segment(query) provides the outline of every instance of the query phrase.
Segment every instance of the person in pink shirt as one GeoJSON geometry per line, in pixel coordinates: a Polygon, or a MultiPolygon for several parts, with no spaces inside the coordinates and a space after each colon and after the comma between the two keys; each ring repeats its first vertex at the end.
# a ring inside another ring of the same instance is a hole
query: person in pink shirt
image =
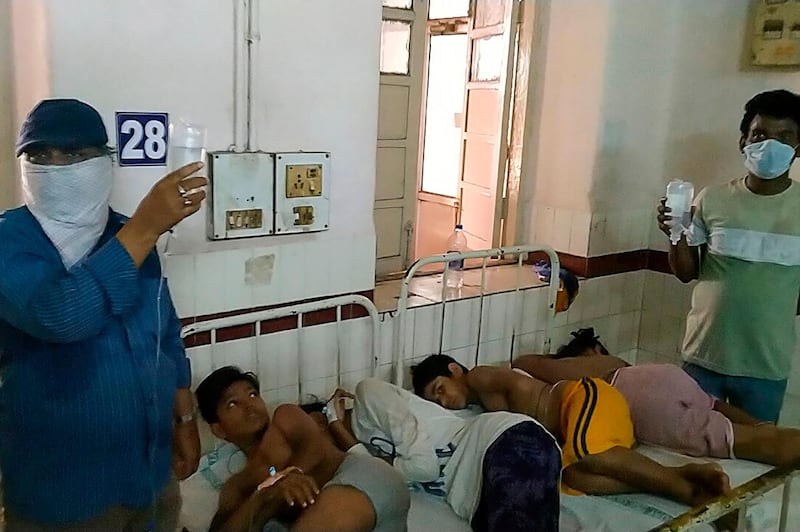
{"type": "Polygon", "coordinates": [[[800,430],[777,427],[769,423],[759,422],[744,412],[706,393],[691,376],[678,366],[671,364],[645,364],[632,366],[620,358],[610,355],[591,327],[572,332],[573,340],[561,347],[555,355],[524,355],[512,362],[512,366],[549,383],[591,377],[603,378],[618,390],[628,402],[634,427],[634,435],[638,442],[669,448],[694,457],[740,458],[779,466],[792,464],[800,459],[800,430]]]}

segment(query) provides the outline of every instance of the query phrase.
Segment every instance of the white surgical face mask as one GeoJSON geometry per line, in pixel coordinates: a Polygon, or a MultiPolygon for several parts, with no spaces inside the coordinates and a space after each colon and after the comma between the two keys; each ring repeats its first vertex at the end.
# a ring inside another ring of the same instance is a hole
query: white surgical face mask
{"type": "Polygon", "coordinates": [[[774,139],[768,139],[763,141],[744,146],[745,166],[750,172],[763,179],[768,180],[776,178],[784,174],[790,167],[795,156],[795,148],[774,139]]]}
{"type": "Polygon", "coordinates": [[[22,192],[25,203],[58,251],[66,268],[70,268],[86,256],[97,243],[102,235],[108,220],[108,208],[112,185],[112,162],[109,156],[101,156],[70,165],[40,165],[21,159],[22,192]]]}

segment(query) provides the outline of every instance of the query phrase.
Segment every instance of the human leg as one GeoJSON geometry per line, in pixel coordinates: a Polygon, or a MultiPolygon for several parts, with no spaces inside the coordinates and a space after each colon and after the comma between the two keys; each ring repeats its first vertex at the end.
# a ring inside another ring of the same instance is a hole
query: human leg
{"type": "Polygon", "coordinates": [[[559,522],[559,492],[561,461],[561,454],[553,437],[537,423],[531,421],[518,424],[508,429],[491,444],[484,457],[481,502],[472,522],[474,531],[509,532],[534,530],[544,532],[557,532],[559,522]]]}
{"type": "Polygon", "coordinates": [[[777,424],[782,406],[788,380],[772,380],[747,377],[729,376],[726,380],[726,386],[728,393],[728,400],[732,405],[741,409],[756,419],[777,424]]]}

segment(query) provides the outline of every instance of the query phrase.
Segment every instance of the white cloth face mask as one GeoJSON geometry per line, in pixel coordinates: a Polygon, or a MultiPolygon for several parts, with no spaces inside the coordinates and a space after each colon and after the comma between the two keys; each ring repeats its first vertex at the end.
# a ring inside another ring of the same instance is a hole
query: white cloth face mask
{"type": "Polygon", "coordinates": [[[22,192],[25,203],[60,254],[65,267],[69,269],[85,257],[95,246],[104,232],[109,217],[109,203],[113,181],[112,162],[110,156],[100,156],[69,165],[40,165],[21,159],[22,192]]]}

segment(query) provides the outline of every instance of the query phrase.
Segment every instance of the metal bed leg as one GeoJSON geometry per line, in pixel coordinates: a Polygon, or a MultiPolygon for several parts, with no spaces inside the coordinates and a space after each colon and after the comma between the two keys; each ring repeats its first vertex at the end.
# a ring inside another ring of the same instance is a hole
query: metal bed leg
{"type": "Polygon", "coordinates": [[[789,476],[786,480],[783,487],[782,501],[778,531],[781,532],[785,532],[787,526],[789,509],[790,509],[793,476],[789,476]]]}

